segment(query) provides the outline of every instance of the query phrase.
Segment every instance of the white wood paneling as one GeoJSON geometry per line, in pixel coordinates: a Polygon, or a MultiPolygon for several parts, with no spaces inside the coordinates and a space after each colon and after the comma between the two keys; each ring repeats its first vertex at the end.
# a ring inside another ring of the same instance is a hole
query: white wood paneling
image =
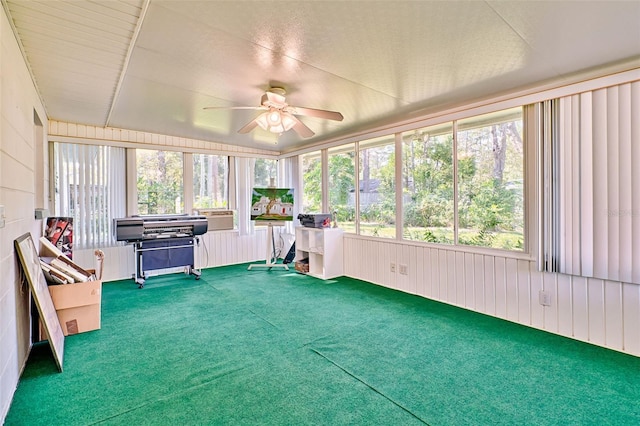
{"type": "Polygon", "coordinates": [[[622,288],[623,336],[623,350],[628,353],[640,355],[640,286],[624,283],[622,288]]]}
{"type": "MultiPolygon", "coordinates": [[[[264,261],[266,242],[266,231],[258,228],[253,235],[239,236],[237,231],[213,231],[200,236],[200,242],[195,251],[195,262],[197,268],[205,268],[242,263],[264,261]]],[[[133,248],[130,244],[102,249],[105,254],[103,280],[108,281],[132,278],[135,270],[133,248]]],[[[74,255],[74,261],[86,268],[95,268],[94,250],[75,250],[74,255]]],[[[176,271],[180,268],[175,268],[171,271],[176,271]]]]}
{"type": "Polygon", "coordinates": [[[511,321],[518,322],[519,318],[519,307],[518,300],[519,296],[518,279],[517,260],[509,258],[505,258],[505,262],[506,268],[505,272],[506,302],[506,319],[511,321]]]}
{"type": "Polygon", "coordinates": [[[601,345],[621,350],[623,350],[624,335],[623,306],[623,286],[618,282],[604,281],[604,330],[605,340],[601,345]]]}
{"type": "Polygon", "coordinates": [[[496,316],[496,286],[495,269],[494,256],[483,256],[484,278],[484,292],[485,308],[483,312],[489,315],[496,316]]]}
{"type": "Polygon", "coordinates": [[[574,327],[573,314],[574,310],[573,293],[573,288],[571,276],[562,274],[558,275],[557,288],[557,299],[558,325],[557,332],[562,335],[569,336],[574,336],[574,327]]]}
{"type": "Polygon", "coordinates": [[[473,296],[474,304],[474,310],[481,312],[485,312],[486,310],[485,298],[486,294],[485,284],[484,263],[484,256],[479,254],[473,254],[473,260],[472,258],[473,266],[472,270],[473,272],[473,285],[470,285],[473,296]]]}
{"type": "Polygon", "coordinates": [[[640,286],[613,281],[538,271],[534,261],[512,258],[506,256],[474,253],[473,249],[461,250],[427,247],[384,240],[376,240],[345,233],[345,272],[348,276],[447,303],[550,332],[634,355],[640,356],[640,286]],[[407,262],[409,276],[389,272],[389,261],[396,261],[398,266],[407,262]],[[538,295],[540,289],[550,294],[551,306],[541,306],[538,295]],[[376,272],[376,266],[385,269],[384,279],[371,279],[376,272]]]}
{"type": "Polygon", "coordinates": [[[596,344],[601,345],[605,344],[604,310],[606,305],[606,301],[604,295],[604,281],[597,279],[587,279],[587,314],[588,340],[596,344]]]}
{"type": "Polygon", "coordinates": [[[534,300],[538,300],[532,297],[531,282],[532,271],[530,269],[530,262],[522,260],[517,260],[517,288],[518,310],[518,322],[530,324],[533,324],[532,319],[532,313],[531,313],[534,300]]]}
{"type": "Polygon", "coordinates": [[[572,288],[573,324],[573,337],[585,341],[589,341],[589,311],[588,288],[588,278],[575,276],[571,278],[573,283],[572,288]]]}
{"type": "Polygon", "coordinates": [[[543,308],[542,307],[543,321],[539,328],[547,330],[554,333],[559,333],[558,328],[558,313],[559,309],[558,296],[558,285],[557,274],[550,273],[546,273],[541,273],[542,277],[542,288],[550,294],[551,305],[543,308]]]}
{"type": "Polygon", "coordinates": [[[529,297],[530,319],[530,323],[532,327],[543,329],[544,327],[545,312],[544,307],[540,303],[536,303],[539,299],[539,292],[544,288],[544,273],[534,270],[532,270],[529,277],[530,290],[529,297]]]}
{"type": "Polygon", "coordinates": [[[118,146],[148,148],[152,145],[156,147],[161,146],[174,148],[181,151],[189,150],[195,152],[218,153],[226,155],[245,156],[275,157],[278,152],[262,149],[241,147],[207,141],[169,136],[153,133],[108,127],[102,127],[64,122],[65,121],[49,120],[48,124],[50,141],[55,141],[75,143],[105,143],[118,146]]]}
{"type": "Polygon", "coordinates": [[[494,276],[496,288],[495,298],[496,304],[496,311],[495,316],[502,318],[507,318],[507,288],[506,265],[506,259],[502,257],[494,257],[494,276]]]}

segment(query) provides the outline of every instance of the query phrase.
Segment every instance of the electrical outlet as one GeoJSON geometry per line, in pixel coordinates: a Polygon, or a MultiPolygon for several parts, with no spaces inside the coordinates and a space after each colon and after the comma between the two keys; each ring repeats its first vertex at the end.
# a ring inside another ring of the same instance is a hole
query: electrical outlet
{"type": "Polygon", "coordinates": [[[2,205],[0,205],[0,228],[3,228],[5,225],[5,207],[2,205]]]}
{"type": "Polygon", "coordinates": [[[400,274],[404,275],[408,275],[408,266],[405,264],[400,264],[399,266],[399,270],[400,274]]]}
{"type": "Polygon", "coordinates": [[[396,264],[393,262],[391,262],[390,265],[390,271],[391,273],[395,273],[396,271],[396,264]]]}
{"type": "Polygon", "coordinates": [[[551,296],[549,292],[540,289],[539,294],[539,303],[544,306],[551,306],[551,296]]]}

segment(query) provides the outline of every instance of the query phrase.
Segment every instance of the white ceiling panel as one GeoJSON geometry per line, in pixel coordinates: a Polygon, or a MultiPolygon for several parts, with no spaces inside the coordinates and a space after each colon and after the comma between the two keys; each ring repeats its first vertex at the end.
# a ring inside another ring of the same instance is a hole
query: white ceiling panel
{"type": "Polygon", "coordinates": [[[640,0],[620,1],[254,1],[105,0],[47,1],[1,0],[14,25],[50,118],[87,124],[119,127],[253,147],[277,144],[277,149],[285,151],[360,132],[397,120],[542,84],[564,84],[588,71],[593,75],[619,62],[618,69],[640,68],[640,0]],[[291,131],[278,136],[257,129],[243,136],[236,132],[259,113],[252,110],[202,109],[206,106],[258,106],[265,90],[272,86],[284,87],[288,104],[342,112],[343,122],[300,117],[317,135],[306,140],[291,131]]]}

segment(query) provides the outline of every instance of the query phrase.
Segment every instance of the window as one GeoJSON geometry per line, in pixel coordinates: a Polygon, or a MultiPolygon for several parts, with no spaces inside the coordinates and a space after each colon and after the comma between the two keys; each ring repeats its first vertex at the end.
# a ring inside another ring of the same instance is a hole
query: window
{"type": "Polygon", "coordinates": [[[136,149],[137,178],[138,208],[138,214],[169,214],[182,213],[184,209],[183,184],[183,158],[182,153],[170,151],[164,151],[136,149]]]}
{"type": "Polygon", "coordinates": [[[113,219],[126,216],[125,148],[121,148],[93,145],[83,145],[63,143],[52,143],[53,156],[52,173],[54,211],[56,216],[73,217],[74,239],[74,248],[79,249],[94,248],[115,245],[112,229],[113,219]]]}
{"type": "Polygon", "coordinates": [[[454,244],[454,192],[453,129],[452,122],[441,125],[424,128],[403,134],[402,190],[403,194],[403,239],[440,243],[454,244]]]}
{"type": "Polygon", "coordinates": [[[396,207],[395,198],[395,139],[392,135],[365,141],[359,143],[359,202],[360,234],[390,238],[395,238],[396,207]]]}
{"type": "MultiPolygon", "coordinates": [[[[523,107],[518,107],[408,131],[396,135],[387,135],[327,149],[327,195],[329,211],[336,212],[340,228],[362,235],[446,244],[455,244],[520,251],[525,248],[524,211],[524,178],[523,107]],[[402,155],[400,170],[396,171],[396,137],[401,139],[402,155]],[[398,219],[402,221],[402,236],[396,235],[398,219]],[[396,198],[396,184],[402,192],[400,197],[396,198]],[[402,208],[395,208],[400,199],[402,208]]],[[[322,200],[322,154],[318,151],[302,155],[304,206],[305,211],[320,211],[322,200]]]]}
{"type": "Polygon", "coordinates": [[[277,160],[261,158],[257,158],[255,161],[254,170],[254,187],[262,187],[277,186],[277,160]]]}
{"type": "Polygon", "coordinates": [[[328,190],[329,198],[329,212],[333,213],[335,212],[339,227],[348,232],[355,232],[355,204],[356,200],[355,195],[356,182],[355,169],[355,148],[354,144],[350,144],[334,148],[328,149],[328,170],[329,174],[328,178],[329,186],[328,190]]]}
{"type": "Polygon", "coordinates": [[[457,136],[458,240],[459,244],[515,250],[524,250],[524,208],[523,187],[524,177],[523,120],[522,107],[511,109],[457,121],[457,136]]]}
{"type": "Polygon", "coordinates": [[[303,194],[302,195],[302,212],[307,213],[318,213],[322,212],[322,178],[321,155],[320,150],[315,152],[304,154],[302,158],[303,194]]]}
{"type": "Polygon", "coordinates": [[[228,207],[228,157],[220,155],[193,154],[193,207],[198,209],[205,208],[224,208],[228,207]]]}

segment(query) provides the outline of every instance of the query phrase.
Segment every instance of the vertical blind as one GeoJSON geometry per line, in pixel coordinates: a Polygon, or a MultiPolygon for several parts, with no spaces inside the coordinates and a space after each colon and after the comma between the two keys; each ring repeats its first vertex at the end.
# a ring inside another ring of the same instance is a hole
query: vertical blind
{"type": "Polygon", "coordinates": [[[73,217],[74,239],[74,248],[82,249],[103,247],[116,244],[113,235],[113,218],[126,216],[125,148],[61,143],[53,143],[53,176],[55,191],[53,199],[55,215],[60,216],[73,217]]]}
{"type": "Polygon", "coordinates": [[[629,83],[566,97],[559,100],[556,168],[558,180],[553,183],[559,195],[557,209],[559,244],[557,256],[559,272],[576,275],[627,282],[640,283],[640,81],[629,83]]]}

